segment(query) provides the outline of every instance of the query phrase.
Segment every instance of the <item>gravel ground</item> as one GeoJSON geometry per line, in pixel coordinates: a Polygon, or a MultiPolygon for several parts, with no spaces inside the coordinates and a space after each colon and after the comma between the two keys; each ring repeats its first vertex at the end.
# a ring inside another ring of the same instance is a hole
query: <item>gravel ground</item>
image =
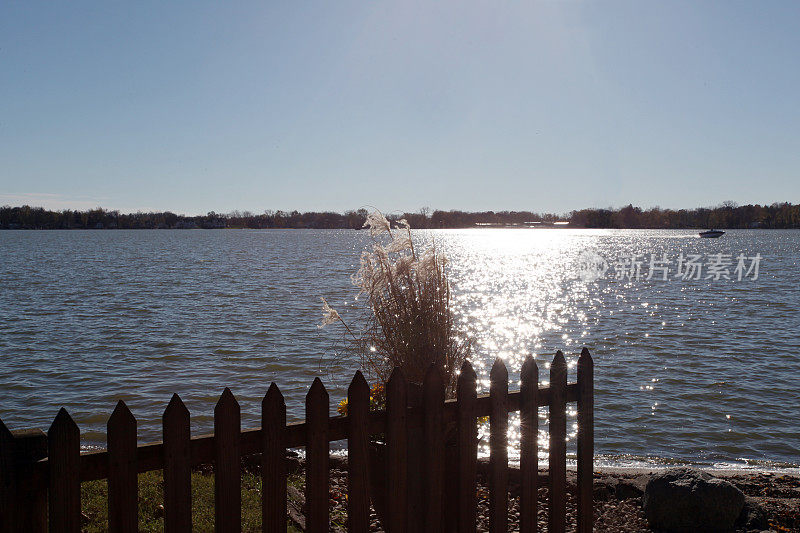
{"type": "MultiPolygon", "coordinates": [[[[650,474],[645,473],[597,473],[595,477],[594,487],[595,503],[595,532],[650,532],[641,504],[641,496],[650,474]]],[[[763,473],[727,475],[723,476],[742,490],[748,499],[758,502],[766,513],[769,525],[764,531],[785,532],[800,532],[800,477],[763,473]]],[[[335,469],[331,473],[331,516],[335,524],[332,531],[343,531],[345,527],[347,471],[335,469]]],[[[488,511],[489,491],[481,479],[478,486],[478,531],[488,531],[489,525],[488,511]]],[[[576,509],[574,473],[570,472],[567,502],[567,531],[574,531],[576,527],[576,509]]],[[[538,523],[540,531],[547,531],[548,509],[548,488],[539,487],[538,523]]],[[[519,527],[519,499],[516,489],[512,484],[509,505],[509,531],[517,531],[519,527]]],[[[379,532],[383,531],[373,510],[371,531],[379,532]]],[[[740,527],[737,532],[756,531],[740,527]]]]}

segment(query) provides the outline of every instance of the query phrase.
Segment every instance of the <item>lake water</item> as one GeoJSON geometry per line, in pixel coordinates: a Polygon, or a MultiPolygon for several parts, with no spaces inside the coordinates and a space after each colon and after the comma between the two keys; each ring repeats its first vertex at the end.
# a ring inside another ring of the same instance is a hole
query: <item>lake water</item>
{"type": "MultiPolygon", "coordinates": [[[[699,239],[694,231],[476,229],[414,232],[419,245],[433,241],[448,257],[456,309],[466,330],[476,339],[475,366],[484,389],[493,358],[502,357],[515,377],[526,354],[534,354],[545,381],[554,351],[564,350],[574,381],[577,355],[584,345],[594,354],[596,376],[596,450],[599,464],[650,466],[679,463],[724,467],[796,468],[800,462],[800,231],[731,231],[719,240],[699,239]],[[698,255],[703,268],[700,280],[676,278],[678,256],[698,255]],[[716,254],[730,254],[729,279],[705,279],[710,263],[716,254]],[[669,282],[661,280],[663,268],[648,280],[651,254],[667,254],[669,282]],[[759,273],[736,272],[738,254],[746,256],[745,267],[760,253],[759,273]],[[585,277],[587,260],[609,269],[597,281],[585,277]],[[640,278],[625,267],[633,255],[642,261],[640,278]]],[[[331,395],[332,410],[343,395],[356,364],[338,353],[342,336],[337,328],[318,329],[322,295],[347,318],[355,321],[350,278],[369,239],[367,232],[329,230],[155,231],[0,231],[0,418],[12,429],[49,426],[59,407],[65,406],[81,428],[85,447],[103,445],[105,424],[118,398],[126,401],[139,421],[139,441],[160,440],[160,417],[173,391],[179,393],[191,411],[194,433],[211,432],[214,404],[224,386],[229,386],[241,403],[243,427],[258,427],[260,400],[272,380],[284,391],[290,420],[303,419],[303,399],[314,376],[322,375],[331,395]]],[[[574,412],[569,412],[569,427],[574,431],[574,412]]]]}

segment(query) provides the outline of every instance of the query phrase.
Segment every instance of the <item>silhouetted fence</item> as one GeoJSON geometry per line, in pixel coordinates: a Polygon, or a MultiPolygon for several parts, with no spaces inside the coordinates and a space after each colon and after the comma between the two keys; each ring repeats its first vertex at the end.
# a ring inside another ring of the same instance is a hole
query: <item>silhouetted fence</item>
{"type": "Polygon", "coordinates": [[[212,462],[215,479],[215,530],[233,533],[241,530],[241,456],[261,454],[263,529],[270,532],[287,530],[286,448],[306,447],[305,487],[307,531],[327,532],[329,528],[329,442],[348,440],[348,531],[367,532],[370,524],[370,438],[380,434],[385,441],[386,507],[383,522],[389,533],[409,530],[409,477],[420,475],[423,494],[422,522],[428,531],[454,530],[474,533],[477,522],[477,417],[490,416],[489,507],[491,532],[508,531],[508,412],[521,411],[520,531],[537,531],[537,488],[546,478],[549,488],[549,532],[564,532],[566,517],[566,403],[578,402],[577,463],[577,515],[579,532],[592,532],[593,418],[593,361],[585,348],[578,361],[577,383],[567,384],[567,365],[560,350],[552,361],[549,387],[538,387],[538,367],[530,356],[521,369],[521,391],[509,393],[507,367],[498,358],[491,370],[490,394],[477,396],[475,374],[470,364],[465,362],[458,379],[456,400],[445,400],[445,385],[438,370],[433,367],[426,373],[420,402],[410,407],[407,383],[401,371],[396,369],[387,383],[387,409],[370,411],[370,387],[360,372],[356,373],[348,389],[348,416],[330,417],[329,394],[317,377],[306,396],[306,422],[286,424],[285,400],[275,383],[271,384],[262,402],[262,426],[258,429],[240,430],[240,405],[226,387],[214,410],[214,435],[190,437],[190,413],[176,393],[163,413],[163,442],[137,445],[137,422],[123,401],[118,402],[107,426],[108,448],[102,451],[80,452],[80,430],[65,409],[61,409],[45,436],[40,430],[11,433],[0,421],[0,513],[3,531],[45,531],[80,532],[81,528],[80,483],[86,481],[108,478],[109,530],[123,532],[136,531],[138,518],[137,473],[164,469],[164,522],[166,531],[191,531],[191,468],[212,462]],[[539,476],[537,455],[538,407],[549,406],[549,476],[539,476]],[[455,477],[446,479],[446,428],[455,426],[455,477]],[[406,468],[412,448],[422,456],[419,472],[406,468]],[[420,443],[409,439],[409,434],[421,436],[420,443]],[[456,504],[444,506],[447,497],[456,504]]]}

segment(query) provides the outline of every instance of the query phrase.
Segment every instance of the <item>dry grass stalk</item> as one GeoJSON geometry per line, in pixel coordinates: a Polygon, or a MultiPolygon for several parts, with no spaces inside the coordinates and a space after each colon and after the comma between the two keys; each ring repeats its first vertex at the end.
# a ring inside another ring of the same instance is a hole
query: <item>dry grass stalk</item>
{"type": "Polygon", "coordinates": [[[471,341],[462,335],[455,322],[451,306],[451,296],[446,271],[446,258],[432,246],[421,253],[414,248],[409,224],[404,219],[398,222],[400,227],[393,230],[389,221],[378,211],[370,214],[365,225],[369,229],[374,242],[371,249],[362,253],[359,271],[351,278],[369,310],[364,330],[355,334],[337,312],[323,300],[324,317],[321,326],[339,321],[346,329],[348,339],[359,356],[363,368],[383,383],[387,381],[392,370],[400,366],[409,382],[421,383],[428,367],[433,363],[443,372],[450,393],[454,390],[457,371],[471,351],[471,341]],[[387,234],[390,240],[384,245],[387,234]]]}

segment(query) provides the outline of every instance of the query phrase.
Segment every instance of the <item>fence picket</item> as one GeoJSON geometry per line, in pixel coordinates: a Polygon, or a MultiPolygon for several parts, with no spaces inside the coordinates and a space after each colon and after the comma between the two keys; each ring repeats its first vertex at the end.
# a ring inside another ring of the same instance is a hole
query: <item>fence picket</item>
{"type": "Polygon", "coordinates": [[[47,457],[47,435],[39,429],[27,429],[11,433],[13,440],[13,458],[12,471],[8,473],[14,486],[12,514],[4,518],[0,512],[0,531],[4,530],[2,524],[4,520],[11,520],[15,517],[16,523],[8,522],[6,527],[11,527],[10,531],[23,531],[27,533],[41,533],[47,530],[47,483],[44,476],[40,477],[35,474],[39,461],[47,457]],[[29,479],[33,475],[35,479],[29,479]]]}
{"type": "Polygon", "coordinates": [[[490,467],[489,482],[490,500],[489,504],[490,532],[495,533],[505,533],[508,528],[508,460],[507,441],[508,419],[508,371],[501,358],[497,358],[490,372],[490,401],[491,405],[490,424],[490,467]]]}
{"type": "Polygon", "coordinates": [[[214,451],[215,461],[214,470],[215,478],[214,482],[215,496],[215,531],[227,533],[235,533],[241,531],[241,486],[240,407],[230,389],[226,387],[214,409],[214,451]]]}
{"type": "Polygon", "coordinates": [[[274,381],[270,386],[262,401],[262,453],[261,457],[262,477],[262,523],[264,532],[271,533],[286,532],[287,501],[287,484],[285,434],[286,418],[286,408],[284,398],[274,381]]]}
{"type": "Polygon", "coordinates": [[[563,353],[559,350],[556,354],[550,368],[550,382],[551,392],[549,432],[549,463],[550,491],[548,533],[563,533],[565,529],[566,507],[566,401],[567,367],[563,353]]]}
{"type": "Polygon", "coordinates": [[[307,443],[306,480],[307,530],[313,533],[327,533],[329,526],[329,445],[328,436],[329,396],[324,386],[319,378],[315,378],[306,398],[307,443]]]}
{"type": "Polygon", "coordinates": [[[348,435],[348,531],[352,533],[366,533],[369,529],[369,510],[370,504],[368,488],[369,479],[368,474],[368,422],[370,403],[370,390],[367,382],[360,371],[357,371],[348,389],[347,398],[349,424],[348,435]]]}
{"type": "Polygon", "coordinates": [[[48,431],[49,494],[49,528],[50,532],[79,533],[81,516],[80,503],[80,432],[78,427],[65,409],[61,408],[48,431]]]}
{"type": "Polygon", "coordinates": [[[521,371],[521,388],[520,423],[521,430],[520,459],[521,488],[520,495],[520,533],[531,533],[537,531],[538,527],[537,515],[538,509],[538,380],[539,373],[538,367],[532,356],[528,356],[523,364],[521,371]]]}
{"type": "Polygon", "coordinates": [[[441,373],[433,363],[426,372],[423,383],[423,467],[424,502],[425,507],[424,518],[426,531],[437,533],[444,530],[445,526],[443,522],[443,503],[444,465],[444,433],[443,416],[445,396],[444,385],[441,373]]]}
{"type": "Polygon", "coordinates": [[[583,349],[578,361],[577,375],[578,391],[578,430],[577,453],[577,483],[578,487],[577,500],[578,511],[577,516],[579,533],[591,533],[593,529],[593,452],[594,448],[593,415],[593,361],[587,347],[583,349]]]}
{"type": "Polygon", "coordinates": [[[5,533],[10,533],[15,531],[17,505],[15,505],[16,487],[16,477],[14,453],[14,437],[2,421],[0,419],[0,532],[5,533]]]}
{"type": "Polygon", "coordinates": [[[190,532],[192,528],[191,505],[190,437],[190,413],[178,395],[174,393],[162,417],[162,428],[164,447],[164,523],[166,532],[190,532]]]}
{"type": "Polygon", "coordinates": [[[408,505],[407,482],[407,419],[408,390],[406,380],[401,369],[398,367],[393,370],[387,385],[387,418],[386,429],[388,452],[387,490],[387,533],[404,533],[407,529],[407,513],[408,505]]]}
{"type": "Polygon", "coordinates": [[[458,472],[458,509],[457,524],[459,533],[475,533],[477,524],[477,508],[476,489],[477,467],[477,424],[475,410],[477,398],[476,375],[470,363],[466,362],[462,365],[457,384],[458,472]]]}
{"type": "Polygon", "coordinates": [[[136,465],[137,445],[137,424],[134,417],[124,402],[120,399],[107,423],[108,454],[109,464],[108,491],[108,502],[109,530],[117,532],[136,532],[138,528],[138,485],[136,465]]]}

